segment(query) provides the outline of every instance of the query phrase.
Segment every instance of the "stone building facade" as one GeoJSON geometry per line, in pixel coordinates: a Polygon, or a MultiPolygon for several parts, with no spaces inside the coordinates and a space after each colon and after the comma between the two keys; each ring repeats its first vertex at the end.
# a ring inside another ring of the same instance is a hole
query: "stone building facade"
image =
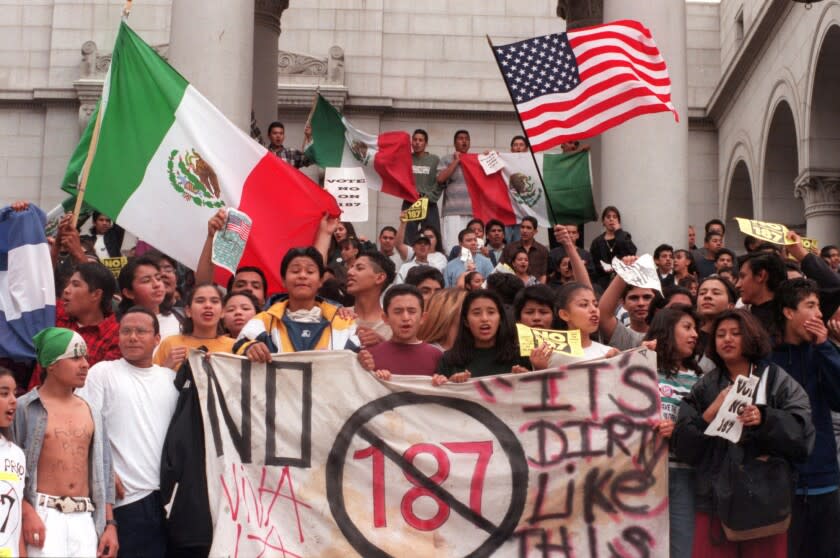
{"type": "MultiPolygon", "coordinates": [[[[829,63],[840,55],[840,0],[824,0],[809,8],[789,0],[647,0],[426,0],[261,0],[237,2],[146,0],[134,3],[130,25],[235,122],[247,130],[253,123],[264,133],[274,117],[287,124],[287,145],[298,146],[316,87],[342,110],[357,127],[368,132],[425,128],[430,134],[430,151],[442,155],[450,151],[454,131],[463,127],[471,131],[473,150],[507,149],[511,137],[521,132],[486,39],[501,43],[562,30],[569,26],[629,16],[650,26],[670,67],[680,125],[664,114],[643,117],[592,140],[596,207],[612,204],[624,209],[624,225],[647,251],[657,239],[685,245],[684,223],[699,225],[713,217],[753,216],[800,227],[825,244],[840,238],[840,205],[836,191],[840,174],[840,65],[829,63]]],[[[23,0],[0,5],[0,205],[23,197],[49,209],[63,198],[57,184],[100,90],[123,4],[113,0],[23,0]]],[[[370,222],[361,229],[368,237],[397,218],[399,200],[374,195],[370,222]]],[[[590,238],[601,228],[593,223],[585,231],[590,238]]],[[[730,246],[740,241],[734,232],[726,239],[730,246]]]]}

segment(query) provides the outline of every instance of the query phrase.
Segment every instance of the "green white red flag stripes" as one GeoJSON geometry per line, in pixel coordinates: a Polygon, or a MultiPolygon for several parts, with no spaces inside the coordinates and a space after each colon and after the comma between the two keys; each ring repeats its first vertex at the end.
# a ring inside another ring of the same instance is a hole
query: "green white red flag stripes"
{"type": "MultiPolygon", "coordinates": [[[[120,27],[98,111],[102,111],[99,139],[93,154],[84,195],[85,202],[113,219],[124,228],[193,269],[195,268],[206,236],[208,219],[219,207],[235,207],[247,213],[253,220],[252,230],[240,265],[258,266],[268,275],[271,290],[280,288],[279,265],[284,253],[291,247],[311,245],[323,214],[340,215],[336,201],[316,184],[254,141],[221,113],[123,22],[120,27]]],[[[70,161],[62,188],[75,194],[91,137],[93,118],[70,161]]]]}
{"type": "Polygon", "coordinates": [[[535,217],[540,226],[548,227],[556,223],[582,223],[596,219],[592,197],[589,153],[585,151],[578,153],[537,153],[534,158],[530,153],[497,153],[505,167],[494,173],[486,174],[479,161],[477,154],[463,154],[459,157],[472,203],[474,216],[485,222],[491,219],[497,219],[508,225],[516,224],[526,216],[535,217]]]}
{"type": "Polygon", "coordinates": [[[313,142],[306,149],[307,156],[322,167],[363,167],[368,187],[375,190],[412,202],[418,199],[413,173],[410,137],[408,133],[403,131],[388,131],[375,136],[356,129],[326,99],[319,95],[311,120],[313,142]]]}

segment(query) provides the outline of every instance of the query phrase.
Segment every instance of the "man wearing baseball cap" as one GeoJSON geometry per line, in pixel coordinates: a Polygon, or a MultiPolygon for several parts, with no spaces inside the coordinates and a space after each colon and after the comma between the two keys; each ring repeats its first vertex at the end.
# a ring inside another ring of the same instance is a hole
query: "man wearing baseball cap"
{"type": "Polygon", "coordinates": [[[114,484],[110,448],[99,412],[73,393],[75,389],[84,386],[88,368],[86,343],[79,334],[68,329],[53,327],[44,329],[33,338],[38,362],[44,370],[42,385],[21,397],[13,425],[15,442],[24,450],[28,474],[25,483],[23,510],[23,532],[29,556],[91,556],[116,557],[118,548],[116,524],[113,520],[114,484]]]}

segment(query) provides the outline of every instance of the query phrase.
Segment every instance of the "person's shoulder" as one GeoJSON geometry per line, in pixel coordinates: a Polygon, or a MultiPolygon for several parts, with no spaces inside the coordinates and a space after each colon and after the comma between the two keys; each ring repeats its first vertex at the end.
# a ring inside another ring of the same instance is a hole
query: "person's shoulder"
{"type": "Polygon", "coordinates": [[[21,396],[17,398],[17,403],[18,411],[22,407],[29,405],[33,400],[39,399],[39,396],[37,392],[37,388],[36,388],[29,391],[21,396]]]}

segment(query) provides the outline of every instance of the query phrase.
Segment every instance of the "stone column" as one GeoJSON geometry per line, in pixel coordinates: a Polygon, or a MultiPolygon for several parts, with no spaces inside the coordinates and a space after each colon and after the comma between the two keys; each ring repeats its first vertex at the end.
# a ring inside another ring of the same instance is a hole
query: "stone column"
{"type": "Polygon", "coordinates": [[[600,208],[614,204],[622,213],[624,229],[631,232],[640,253],[652,252],[658,243],[667,242],[680,247],[685,246],[687,231],[687,178],[688,132],[686,61],[686,14],[684,2],[669,0],[558,0],[558,15],[566,14],[569,29],[598,23],[598,15],[602,16],[604,22],[626,19],[638,20],[650,29],[668,67],[672,85],[672,102],[680,114],[680,123],[675,123],[672,113],[661,113],[634,118],[600,135],[600,153],[593,150],[593,159],[600,159],[600,208]]]}
{"type": "Polygon", "coordinates": [[[840,237],[840,173],[828,173],[814,174],[806,170],[797,179],[794,191],[795,196],[803,200],[804,204],[804,213],[807,225],[807,237],[817,239],[821,246],[836,243],[840,237]]]}
{"type": "Polygon", "coordinates": [[[254,11],[251,3],[226,0],[177,0],[172,3],[169,61],[192,85],[224,113],[229,119],[246,132],[250,129],[250,116],[252,107],[254,11]]]}
{"type": "Polygon", "coordinates": [[[281,30],[280,21],[283,11],[289,7],[289,0],[255,0],[253,48],[254,71],[253,82],[253,108],[257,125],[261,131],[263,139],[268,143],[268,125],[277,118],[278,62],[278,41],[281,30]]]}

